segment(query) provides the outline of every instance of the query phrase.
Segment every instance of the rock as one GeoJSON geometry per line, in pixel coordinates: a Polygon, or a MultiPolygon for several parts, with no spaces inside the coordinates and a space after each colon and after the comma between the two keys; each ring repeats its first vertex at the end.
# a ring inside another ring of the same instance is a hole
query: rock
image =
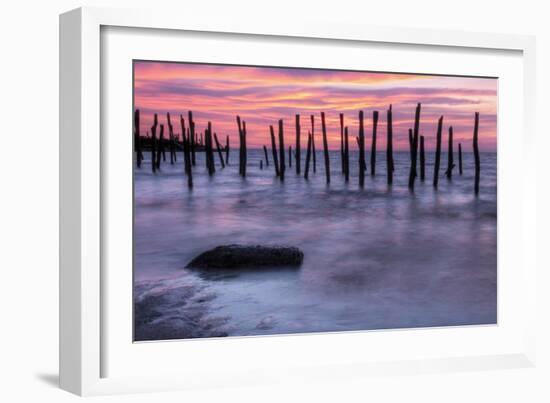
{"type": "Polygon", "coordinates": [[[223,245],[202,253],[187,264],[186,268],[213,269],[254,268],[254,267],[279,266],[297,266],[301,265],[304,255],[302,251],[296,247],[276,246],[248,245],[234,245],[223,245]]]}

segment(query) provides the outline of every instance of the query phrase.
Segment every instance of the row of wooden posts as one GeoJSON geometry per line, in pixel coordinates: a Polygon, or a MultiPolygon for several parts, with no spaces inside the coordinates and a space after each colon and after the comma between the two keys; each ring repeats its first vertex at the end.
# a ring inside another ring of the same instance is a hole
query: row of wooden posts
{"type": "MultiPolygon", "coordinates": [[[[160,123],[160,132],[157,140],[158,116],[154,114],[154,121],[151,131],[152,136],[150,140],[151,163],[153,173],[160,169],[161,160],[166,161],[165,150],[168,141],[171,165],[177,160],[177,148],[183,148],[185,173],[188,179],[188,187],[193,188],[193,168],[196,164],[196,156],[198,139],[192,114],[189,110],[186,125],[184,117],[180,115],[182,138],[181,146],[174,132],[169,113],[167,115],[169,137],[167,142],[164,137],[164,125],[160,123]]],[[[408,183],[409,189],[414,190],[418,164],[420,169],[420,180],[424,181],[426,177],[425,166],[425,137],[419,134],[421,106],[418,102],[415,112],[414,126],[409,129],[410,166],[408,183]]],[[[226,143],[223,149],[216,133],[212,131],[212,125],[209,121],[204,132],[204,144],[200,143],[205,153],[206,168],[210,177],[216,173],[214,146],[222,169],[229,163],[229,136],[226,136],[226,143]]],[[[274,126],[270,125],[271,148],[276,177],[284,182],[286,169],[283,124],[282,118],[278,123],[278,136],[276,136],[274,126]]],[[[340,139],[341,171],[347,183],[350,175],[348,126],[344,126],[344,115],[340,112],[340,139]]],[[[394,166],[393,151],[393,130],[392,105],[387,111],[387,126],[386,169],[388,186],[393,183],[394,166]]],[[[364,112],[359,110],[359,130],[356,139],[359,150],[359,186],[363,189],[366,170],[364,112]]],[[[316,172],[315,119],[311,114],[310,119],[311,128],[308,133],[304,173],[304,178],[308,180],[310,167],[316,172]]],[[[246,121],[236,116],[239,138],[239,173],[244,179],[247,169],[247,140],[246,121]]],[[[301,125],[300,114],[295,115],[295,148],[293,153],[292,146],[288,147],[288,164],[291,169],[294,156],[296,174],[301,176],[301,125]]],[[[475,170],[474,193],[479,194],[480,168],[480,159],[478,143],[479,115],[477,111],[474,118],[473,143],[475,170]]],[[[436,139],[436,146],[433,179],[433,187],[437,189],[440,171],[443,116],[438,121],[436,139]]],[[[372,134],[370,160],[370,175],[376,175],[377,132],[379,116],[379,111],[373,111],[372,134]]],[[[327,185],[331,181],[329,153],[325,118],[325,113],[321,111],[321,127],[323,140],[325,175],[327,185]]],[[[137,167],[141,167],[143,156],[142,138],[139,131],[140,123],[140,112],[136,109],[134,117],[134,140],[137,159],[137,167]]],[[[453,147],[453,129],[450,125],[448,139],[448,152],[446,176],[450,180],[455,167],[453,147]]],[[[458,143],[459,175],[463,174],[462,159],[462,144],[458,143]]],[[[266,167],[269,167],[268,148],[263,145],[266,167]]],[[[263,170],[263,159],[259,167],[263,170]]]]}

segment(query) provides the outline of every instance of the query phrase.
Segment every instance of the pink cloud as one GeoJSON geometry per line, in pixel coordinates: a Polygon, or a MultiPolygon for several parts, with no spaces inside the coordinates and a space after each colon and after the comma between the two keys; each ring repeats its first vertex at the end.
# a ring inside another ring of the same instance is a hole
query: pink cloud
{"type": "MultiPolygon", "coordinates": [[[[427,149],[433,149],[438,117],[444,115],[445,134],[449,125],[453,126],[456,142],[461,142],[466,151],[471,147],[474,113],[480,111],[480,148],[484,151],[496,151],[497,131],[497,79],[475,78],[304,69],[153,62],[140,61],[134,63],[134,107],[141,110],[140,132],[144,133],[151,128],[154,113],[158,114],[160,123],[165,123],[167,111],[174,117],[185,116],[192,109],[198,132],[203,131],[210,120],[219,137],[229,135],[235,145],[237,141],[236,114],[247,122],[248,141],[250,148],[269,144],[269,125],[283,119],[285,123],[285,136],[294,139],[294,115],[301,114],[303,134],[310,129],[310,114],[316,117],[315,135],[321,136],[320,112],[325,111],[330,149],[337,149],[340,143],[339,113],[343,113],[351,135],[356,136],[358,125],[358,110],[365,111],[365,125],[368,139],[372,130],[372,111],[378,110],[380,114],[378,127],[379,147],[385,148],[386,125],[386,109],[393,103],[394,148],[406,150],[408,146],[407,132],[414,122],[414,108],[418,102],[422,103],[420,133],[425,136],[427,149]]],[[[304,147],[308,135],[303,135],[304,147]]],[[[178,133],[179,124],[174,127],[178,133]]]]}

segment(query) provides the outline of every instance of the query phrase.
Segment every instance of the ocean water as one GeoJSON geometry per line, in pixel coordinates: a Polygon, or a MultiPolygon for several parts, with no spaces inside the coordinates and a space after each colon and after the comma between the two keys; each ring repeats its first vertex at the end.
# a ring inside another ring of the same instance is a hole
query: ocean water
{"type": "Polygon", "coordinates": [[[473,153],[464,153],[464,174],[460,176],[456,167],[451,181],[445,177],[447,154],[442,152],[439,189],[433,190],[433,152],[427,152],[426,182],[416,181],[414,192],[408,190],[409,152],[395,152],[394,186],[387,187],[385,153],[377,154],[377,176],[371,176],[369,160],[364,189],[359,189],[357,153],[350,153],[351,180],[347,185],[341,173],[340,152],[331,152],[331,184],[326,186],[322,152],[317,152],[317,173],[310,172],[310,180],[301,177],[287,164],[285,182],[281,183],[275,176],[270,154],[270,166],[260,170],[263,150],[249,150],[246,180],[238,176],[238,151],[232,151],[229,166],[222,170],[215,154],[217,173],[211,178],[206,172],[203,153],[197,153],[197,165],[194,171],[194,187],[190,192],[183,171],[183,156],[179,153],[177,164],[163,163],[160,173],[152,174],[148,154],[140,169],[135,168],[134,239],[134,293],[135,341],[205,337],[257,335],[488,324],[497,322],[497,208],[496,153],[481,153],[481,185],[479,197],[474,196],[473,153]],[[230,243],[298,246],[305,254],[301,268],[201,271],[185,269],[186,264],[198,254],[216,246],[230,243]]]}

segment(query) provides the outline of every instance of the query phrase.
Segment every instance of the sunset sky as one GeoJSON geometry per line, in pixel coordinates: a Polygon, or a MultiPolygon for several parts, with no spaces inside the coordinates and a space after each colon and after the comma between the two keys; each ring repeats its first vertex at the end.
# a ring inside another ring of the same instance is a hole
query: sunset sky
{"type": "Polygon", "coordinates": [[[306,147],[311,115],[315,115],[315,135],[319,149],[321,145],[321,111],[325,111],[330,149],[338,149],[340,144],[339,113],[344,113],[350,136],[350,147],[356,148],[355,136],[358,130],[358,111],[363,110],[365,114],[366,145],[369,149],[372,132],[372,112],[378,109],[380,116],[378,126],[378,146],[380,151],[385,150],[386,126],[386,110],[393,103],[394,149],[408,150],[408,129],[414,125],[415,106],[419,101],[422,105],[420,133],[426,137],[426,149],[434,149],[438,117],[444,115],[443,145],[445,150],[449,124],[453,126],[455,144],[462,142],[464,151],[471,151],[474,112],[480,112],[480,129],[479,142],[481,151],[496,151],[497,119],[497,79],[475,78],[308,69],[258,67],[135,61],[134,66],[134,108],[141,110],[140,130],[142,135],[149,131],[153,121],[153,114],[158,112],[160,124],[166,124],[166,111],[171,113],[175,133],[181,133],[178,115],[183,114],[187,123],[187,110],[193,111],[197,131],[201,133],[210,120],[218,137],[230,136],[232,146],[236,148],[238,141],[236,114],[246,121],[248,147],[255,148],[265,145],[270,146],[269,125],[276,127],[279,119],[284,119],[286,144],[293,145],[295,133],[295,114],[301,114],[302,148],[306,147]]]}

